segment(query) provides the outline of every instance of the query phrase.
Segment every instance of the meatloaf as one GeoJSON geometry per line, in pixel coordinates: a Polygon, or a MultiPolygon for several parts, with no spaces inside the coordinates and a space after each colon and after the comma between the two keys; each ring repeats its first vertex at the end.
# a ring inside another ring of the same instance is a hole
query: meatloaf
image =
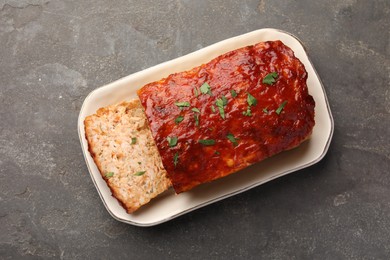
{"type": "Polygon", "coordinates": [[[164,169],[155,143],[152,137],[143,109],[140,104],[139,100],[135,99],[128,102],[124,102],[99,109],[96,113],[86,118],[84,122],[85,128],[86,138],[88,142],[89,151],[102,176],[111,190],[112,194],[121,203],[128,213],[132,213],[158,195],[168,189],[171,185],[164,169]]]}
{"type": "Polygon", "coordinates": [[[214,180],[230,174],[278,153],[295,147],[310,137],[314,124],[314,111],[315,103],[306,86],[307,74],[303,64],[294,55],[293,51],[280,41],[269,41],[231,51],[216,58],[207,63],[190,70],[170,75],[166,78],[148,84],[139,89],[138,94],[147,118],[164,167],[176,193],[187,191],[200,184],[214,180]]]}

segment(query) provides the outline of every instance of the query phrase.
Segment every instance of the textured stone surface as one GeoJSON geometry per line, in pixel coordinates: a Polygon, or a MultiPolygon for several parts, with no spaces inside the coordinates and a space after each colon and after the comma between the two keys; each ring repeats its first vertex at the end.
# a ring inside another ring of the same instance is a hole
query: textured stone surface
{"type": "Polygon", "coordinates": [[[388,0],[365,1],[361,0],[301,1],[264,0],[258,1],[202,1],[180,0],[175,1],[97,0],[78,1],[40,0],[0,0],[0,259],[41,258],[81,259],[136,258],[202,258],[223,259],[230,258],[319,259],[357,259],[388,258],[390,251],[390,5],[388,0]],[[132,73],[185,54],[230,37],[264,27],[279,28],[295,34],[304,42],[325,86],[335,121],[335,134],[327,156],[316,165],[155,227],[139,228],[115,221],[105,210],[89,176],[81,151],[76,126],[79,109],[86,95],[95,88],[132,73]]]}

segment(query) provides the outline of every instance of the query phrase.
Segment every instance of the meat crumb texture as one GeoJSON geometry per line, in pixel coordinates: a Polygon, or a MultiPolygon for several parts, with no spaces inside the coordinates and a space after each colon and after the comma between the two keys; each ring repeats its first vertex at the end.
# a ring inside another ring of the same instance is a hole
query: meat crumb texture
{"type": "Polygon", "coordinates": [[[151,134],[145,114],[141,105],[137,98],[128,102],[124,102],[99,109],[96,113],[86,118],[84,122],[85,128],[86,138],[88,142],[89,151],[102,176],[111,190],[112,194],[121,203],[128,213],[131,213],[157,196],[168,189],[171,185],[168,179],[155,143],[151,134]]]}

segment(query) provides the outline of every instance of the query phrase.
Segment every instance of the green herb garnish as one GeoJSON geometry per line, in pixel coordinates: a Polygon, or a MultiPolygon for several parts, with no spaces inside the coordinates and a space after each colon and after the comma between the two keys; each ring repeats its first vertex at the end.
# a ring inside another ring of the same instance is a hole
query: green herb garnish
{"type": "Polygon", "coordinates": [[[195,107],[191,109],[193,112],[200,113],[200,110],[197,108],[195,107]]]}
{"type": "Polygon", "coordinates": [[[145,174],[147,172],[145,171],[139,171],[135,173],[134,176],[141,176],[145,174]]]}
{"type": "Polygon", "coordinates": [[[173,158],[173,161],[175,168],[178,162],[179,156],[178,152],[176,152],[173,158]]]}
{"type": "Polygon", "coordinates": [[[213,153],[216,155],[220,155],[220,152],[216,151],[213,153]]]}
{"type": "Polygon", "coordinates": [[[215,113],[216,111],[214,105],[212,105],[211,108],[212,112],[215,113]]]}
{"type": "Polygon", "coordinates": [[[192,111],[196,113],[196,114],[194,114],[195,124],[197,127],[199,124],[199,114],[197,114],[197,113],[201,113],[199,109],[195,107],[191,109],[192,111]]]}
{"type": "Polygon", "coordinates": [[[168,141],[170,147],[173,147],[177,145],[178,139],[178,138],[174,136],[172,137],[167,137],[167,141],[168,141]]]}
{"type": "Polygon", "coordinates": [[[175,105],[180,108],[187,107],[191,106],[190,105],[190,103],[186,101],[182,102],[175,102],[175,105]]]}
{"type": "Polygon", "coordinates": [[[255,106],[257,103],[257,99],[248,92],[247,93],[247,102],[249,106],[255,106]]]}
{"type": "Polygon", "coordinates": [[[211,87],[210,86],[206,81],[200,88],[201,93],[206,94],[212,95],[211,91],[211,87]]]}
{"type": "Polygon", "coordinates": [[[137,140],[137,138],[136,137],[132,137],[131,140],[131,144],[136,144],[137,140]]]}
{"type": "Polygon", "coordinates": [[[264,78],[262,82],[265,84],[271,85],[277,81],[275,80],[278,76],[278,73],[277,72],[273,72],[268,74],[264,77],[264,78]]]}
{"type": "Polygon", "coordinates": [[[199,126],[199,116],[200,115],[196,114],[194,116],[195,121],[195,125],[198,126],[199,126]]]}
{"type": "Polygon", "coordinates": [[[237,146],[238,144],[237,140],[239,139],[237,138],[235,138],[233,134],[229,133],[228,133],[226,137],[232,142],[234,146],[237,146]]]}
{"type": "Polygon", "coordinates": [[[139,165],[141,165],[141,162],[138,162],[139,165]]]}
{"type": "Polygon", "coordinates": [[[194,93],[195,97],[198,97],[199,93],[198,89],[195,87],[194,89],[194,93]]]}
{"type": "Polygon", "coordinates": [[[183,121],[184,119],[184,117],[180,115],[175,119],[175,123],[177,124],[183,121]]]}
{"type": "Polygon", "coordinates": [[[230,89],[231,95],[233,98],[237,97],[237,94],[235,90],[233,88],[231,91],[230,89]]]}
{"type": "Polygon", "coordinates": [[[113,176],[114,174],[114,172],[107,172],[105,175],[105,177],[109,178],[113,176]]]}
{"type": "Polygon", "coordinates": [[[277,112],[275,113],[279,115],[280,114],[287,103],[287,101],[284,101],[278,108],[275,112],[277,112]]]}
{"type": "Polygon", "coordinates": [[[213,145],[215,144],[215,140],[211,139],[201,139],[197,141],[202,144],[203,145],[204,145],[208,146],[213,145]]]}
{"type": "Polygon", "coordinates": [[[222,106],[218,106],[218,108],[220,115],[224,120],[225,118],[225,114],[224,107],[222,106]]]}
{"type": "Polygon", "coordinates": [[[253,106],[257,105],[257,99],[248,92],[247,93],[247,100],[248,106],[247,111],[243,112],[243,115],[248,116],[252,116],[251,106],[253,106]]]}
{"type": "Polygon", "coordinates": [[[228,102],[227,98],[224,96],[221,97],[221,98],[223,102],[223,106],[226,106],[228,102]]]}
{"type": "Polygon", "coordinates": [[[227,104],[228,101],[227,100],[225,96],[220,97],[222,98],[216,100],[216,105],[220,113],[220,115],[224,120],[225,118],[225,113],[224,108],[227,104]]]}
{"type": "Polygon", "coordinates": [[[263,108],[263,112],[266,113],[268,113],[268,109],[267,108],[263,108]]]}
{"type": "Polygon", "coordinates": [[[250,106],[248,106],[247,111],[242,112],[243,115],[248,116],[252,116],[251,110],[250,106]]]}

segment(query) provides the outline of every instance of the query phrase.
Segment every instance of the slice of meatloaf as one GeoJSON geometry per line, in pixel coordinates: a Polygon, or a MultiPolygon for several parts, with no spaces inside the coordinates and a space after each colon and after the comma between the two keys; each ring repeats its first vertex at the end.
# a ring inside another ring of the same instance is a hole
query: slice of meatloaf
{"type": "Polygon", "coordinates": [[[145,114],[139,100],[131,100],[131,101],[105,107],[98,110],[94,115],[88,116],[85,120],[85,131],[90,153],[94,160],[102,176],[105,180],[110,188],[114,197],[124,206],[128,213],[132,213],[155,197],[168,189],[171,185],[168,179],[155,143],[148,125],[145,114]]]}

